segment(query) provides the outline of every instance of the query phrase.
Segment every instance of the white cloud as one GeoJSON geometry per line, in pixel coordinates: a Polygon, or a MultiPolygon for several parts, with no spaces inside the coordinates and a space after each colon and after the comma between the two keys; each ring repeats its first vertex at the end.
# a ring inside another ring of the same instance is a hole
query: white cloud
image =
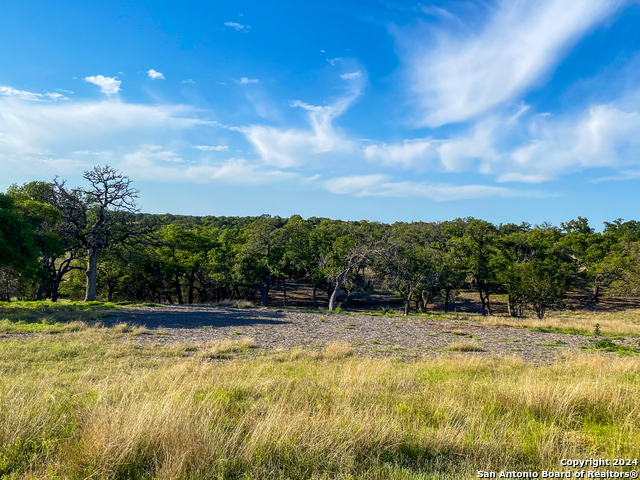
{"type": "Polygon", "coordinates": [[[327,62],[331,64],[333,66],[335,66],[338,62],[342,61],[342,59],[341,57],[337,57],[332,59],[327,59],[327,62]]]}
{"type": "Polygon", "coordinates": [[[324,182],[324,188],[333,193],[340,194],[351,194],[359,197],[370,195],[369,190],[371,187],[379,185],[389,178],[387,175],[379,174],[373,175],[365,175],[342,177],[335,178],[324,182]]]}
{"type": "Polygon", "coordinates": [[[203,151],[220,151],[228,149],[228,146],[224,145],[218,146],[211,146],[201,145],[199,146],[194,146],[191,148],[197,149],[203,151]]]}
{"type": "Polygon", "coordinates": [[[87,82],[92,83],[100,87],[101,91],[107,95],[117,94],[120,89],[121,81],[116,79],[118,77],[106,77],[102,75],[98,75],[83,78],[87,82]]]}
{"type": "Polygon", "coordinates": [[[151,106],[108,101],[98,102],[32,103],[8,98],[0,100],[0,164],[11,157],[28,166],[35,158],[67,158],[75,152],[102,152],[115,150],[114,154],[141,144],[157,144],[181,139],[183,132],[201,125],[212,125],[211,123],[197,118],[195,109],[184,106],[157,105],[151,106]]]}
{"type": "Polygon", "coordinates": [[[234,22],[225,22],[224,25],[228,27],[234,28],[237,31],[242,31],[246,32],[251,28],[250,25],[245,25],[234,22]]]}
{"type": "Polygon", "coordinates": [[[437,6],[432,5],[428,6],[422,6],[422,10],[425,14],[430,15],[447,20],[455,20],[458,18],[447,10],[437,6]]]}
{"type": "Polygon", "coordinates": [[[437,201],[465,200],[492,197],[541,197],[550,196],[543,192],[511,189],[511,188],[484,185],[464,185],[432,184],[412,182],[391,182],[388,175],[369,175],[342,177],[334,178],[323,183],[324,188],[332,193],[352,195],[358,197],[374,196],[389,197],[422,197],[437,201]]]}
{"type": "MultiPolygon", "coordinates": [[[[428,126],[439,126],[447,123],[463,121],[484,113],[496,106],[512,100],[533,86],[554,67],[570,47],[589,30],[611,16],[627,0],[584,0],[577,2],[562,0],[540,0],[536,2],[501,0],[480,33],[471,34],[465,29],[459,29],[455,32],[443,30],[435,31],[432,44],[427,45],[414,39],[408,41],[408,71],[413,90],[422,110],[419,123],[428,126]]],[[[426,24],[425,28],[433,29],[432,24],[426,24]]],[[[438,13],[444,14],[439,8],[438,13]]]]}
{"type": "MultiPolygon", "coordinates": [[[[36,93],[20,90],[10,87],[4,86],[0,86],[0,95],[7,97],[13,97],[24,100],[38,101],[49,100],[67,100],[67,97],[59,93],[36,93]]],[[[74,93],[72,92],[68,92],[65,90],[60,90],[69,93],[74,93]]]]}
{"type": "Polygon", "coordinates": [[[160,146],[146,145],[134,152],[124,155],[121,167],[130,175],[140,179],[173,182],[182,182],[203,183],[218,182],[234,184],[255,185],[272,183],[294,179],[298,176],[294,173],[265,169],[244,159],[229,159],[219,164],[211,165],[196,165],[176,164],[177,154],[171,150],[163,150],[160,146]]]}
{"type": "Polygon", "coordinates": [[[147,73],[149,78],[153,80],[161,79],[165,79],[164,75],[160,72],[157,71],[153,69],[151,69],[146,72],[147,73]]]}
{"type": "Polygon", "coordinates": [[[467,132],[447,139],[423,139],[409,140],[396,144],[369,145],[363,148],[365,157],[369,160],[385,165],[420,171],[437,169],[452,172],[475,170],[483,174],[494,176],[498,182],[539,183],[555,179],[561,175],[593,168],[626,169],[627,173],[603,178],[607,180],[633,178],[629,168],[640,164],[640,100],[631,95],[612,103],[594,105],[582,112],[558,116],[548,115],[526,115],[527,107],[520,107],[515,115],[493,115],[476,122],[467,132]]]}
{"type": "Polygon", "coordinates": [[[194,80],[190,79],[189,79],[182,80],[182,83],[185,84],[194,84],[195,82],[194,80]]]}
{"type": "Polygon", "coordinates": [[[308,120],[310,124],[310,129],[283,129],[259,125],[252,125],[240,129],[256,149],[266,163],[284,168],[296,166],[309,162],[312,156],[322,153],[348,151],[353,148],[352,142],[335,130],[332,124],[333,120],[343,114],[356,99],[361,95],[364,75],[348,78],[348,89],[344,96],[337,98],[332,104],[325,106],[316,106],[307,104],[300,101],[293,101],[292,106],[301,108],[307,111],[308,120]]]}
{"type": "Polygon", "coordinates": [[[361,71],[358,71],[349,73],[341,74],[340,77],[341,78],[345,80],[348,80],[360,77],[362,76],[362,72],[361,71]]]}
{"type": "Polygon", "coordinates": [[[162,146],[156,145],[151,145],[147,144],[138,149],[135,153],[124,155],[125,165],[133,161],[133,163],[139,163],[139,159],[144,159],[170,163],[185,163],[184,159],[179,156],[174,150],[165,150],[162,146]]]}
{"type": "Polygon", "coordinates": [[[260,81],[257,79],[252,79],[245,77],[240,78],[242,79],[236,80],[236,83],[244,85],[253,83],[257,83],[260,81]]]}
{"type": "Polygon", "coordinates": [[[406,140],[402,143],[398,144],[393,144],[369,145],[364,148],[364,152],[367,159],[371,161],[376,161],[388,166],[399,166],[405,168],[419,167],[421,171],[436,158],[436,150],[437,144],[429,139],[419,139],[417,140],[406,140]]]}
{"type": "Polygon", "coordinates": [[[640,179],[640,170],[623,170],[617,175],[603,177],[593,180],[592,183],[599,183],[605,181],[620,181],[640,179]]]}

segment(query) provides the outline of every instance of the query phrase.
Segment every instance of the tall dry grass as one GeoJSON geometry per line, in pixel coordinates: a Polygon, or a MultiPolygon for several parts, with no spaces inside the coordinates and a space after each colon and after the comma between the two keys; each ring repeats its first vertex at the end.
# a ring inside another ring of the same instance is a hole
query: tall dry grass
{"type": "Polygon", "coordinates": [[[473,478],[476,470],[557,468],[561,458],[634,456],[640,451],[640,410],[636,401],[640,392],[640,359],[579,355],[557,365],[533,366],[514,359],[440,358],[411,363],[354,357],[348,345],[336,344],[317,354],[295,350],[290,355],[226,362],[206,360],[210,348],[218,354],[252,346],[250,342],[210,346],[186,359],[157,347],[145,348],[110,340],[106,331],[89,329],[50,338],[0,342],[0,474],[14,478],[157,478],[161,479],[380,478],[473,478]]]}
{"type": "Polygon", "coordinates": [[[516,318],[505,316],[475,316],[471,319],[489,325],[505,325],[518,327],[523,326],[530,328],[535,328],[574,329],[583,333],[590,334],[594,332],[596,324],[599,324],[602,335],[631,335],[640,336],[640,309],[630,309],[625,311],[613,312],[596,312],[592,313],[582,312],[576,313],[568,311],[560,312],[552,312],[540,321],[537,317],[516,318]]]}

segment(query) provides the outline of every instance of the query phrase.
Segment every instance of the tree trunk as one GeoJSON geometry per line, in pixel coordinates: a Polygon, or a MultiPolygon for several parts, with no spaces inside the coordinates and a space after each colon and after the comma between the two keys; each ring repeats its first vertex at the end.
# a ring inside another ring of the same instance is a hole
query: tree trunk
{"type": "Polygon", "coordinates": [[[486,316],[487,315],[486,306],[486,300],[483,294],[483,292],[481,287],[478,283],[479,298],[480,296],[481,304],[481,312],[483,316],[486,316]]]}
{"type": "Polygon", "coordinates": [[[444,311],[446,314],[449,310],[449,301],[451,289],[450,287],[446,287],[445,292],[445,296],[444,311]]]}
{"type": "Polygon", "coordinates": [[[97,267],[98,247],[89,247],[87,250],[86,289],[84,301],[95,301],[97,296],[97,291],[96,287],[97,281],[97,267]]]}
{"type": "Polygon", "coordinates": [[[317,286],[314,285],[313,290],[313,301],[314,309],[316,309],[318,308],[317,297],[317,286]]]}
{"type": "Polygon", "coordinates": [[[329,304],[329,310],[334,311],[336,307],[336,303],[338,294],[346,277],[349,272],[348,268],[342,272],[336,277],[335,286],[333,291],[330,297],[329,304]]]}
{"type": "Polygon", "coordinates": [[[44,280],[40,283],[36,296],[36,301],[40,301],[43,299],[43,295],[45,290],[45,284],[46,280],[44,280]]]}
{"type": "Polygon", "coordinates": [[[184,302],[184,301],[181,288],[179,275],[177,274],[176,273],[175,283],[175,287],[178,299],[178,304],[183,306],[184,302]]]}
{"type": "Polygon", "coordinates": [[[284,306],[287,307],[288,305],[287,296],[286,283],[286,282],[283,278],[282,282],[283,290],[283,296],[284,306]]]}
{"type": "Polygon", "coordinates": [[[430,300],[429,296],[426,295],[424,290],[423,289],[420,293],[422,305],[422,308],[426,311],[430,300]]]}
{"type": "Polygon", "coordinates": [[[405,301],[404,314],[406,316],[408,316],[411,308],[410,304],[411,300],[411,295],[408,295],[405,301]]]}
{"type": "Polygon", "coordinates": [[[189,281],[188,298],[188,302],[189,304],[193,304],[194,300],[194,289],[195,273],[193,269],[191,270],[189,281]]]}
{"type": "Polygon", "coordinates": [[[108,284],[108,302],[112,302],[113,300],[113,294],[115,289],[115,285],[110,284],[109,286],[108,284]]]}
{"type": "Polygon", "coordinates": [[[59,288],[61,276],[56,274],[56,279],[55,277],[54,282],[51,293],[51,301],[56,303],[59,295],[59,288]]]}
{"type": "Polygon", "coordinates": [[[593,300],[595,303],[599,303],[599,290],[600,286],[599,283],[597,283],[593,286],[593,290],[592,292],[593,296],[593,300]]]}
{"type": "Polygon", "coordinates": [[[268,295],[271,284],[271,279],[269,278],[262,287],[261,290],[261,296],[262,306],[264,307],[268,307],[268,295]]]}

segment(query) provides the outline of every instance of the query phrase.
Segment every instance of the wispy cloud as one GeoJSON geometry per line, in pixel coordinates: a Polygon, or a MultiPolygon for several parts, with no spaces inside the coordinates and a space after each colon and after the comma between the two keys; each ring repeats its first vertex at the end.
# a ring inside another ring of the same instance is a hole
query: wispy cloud
{"type": "MultiPolygon", "coordinates": [[[[6,86],[0,86],[0,95],[7,97],[12,97],[24,100],[38,101],[49,100],[65,100],[69,98],[59,93],[37,93],[21,90],[6,86]]],[[[72,92],[67,92],[65,89],[64,91],[68,93],[74,93],[72,92]]]]}
{"type": "Polygon", "coordinates": [[[146,72],[151,80],[165,79],[164,75],[160,72],[157,71],[153,69],[151,69],[146,72]]]}
{"type": "Polygon", "coordinates": [[[298,101],[293,101],[292,106],[306,110],[310,129],[283,129],[259,125],[252,125],[240,129],[256,149],[266,163],[284,168],[301,165],[309,162],[313,156],[322,153],[342,151],[348,151],[353,147],[353,143],[335,130],[332,123],[334,119],[343,114],[361,94],[364,81],[364,74],[347,78],[348,85],[346,93],[327,106],[317,106],[298,101]]]}
{"type": "Polygon", "coordinates": [[[241,31],[246,32],[251,28],[250,25],[244,25],[239,23],[233,22],[225,22],[224,25],[228,27],[234,28],[237,31],[241,31]]]}
{"type": "Polygon", "coordinates": [[[29,102],[12,99],[0,99],[0,157],[4,160],[10,158],[26,166],[33,165],[37,158],[71,158],[72,152],[95,151],[103,152],[116,150],[115,155],[134,148],[140,144],[158,144],[181,139],[184,131],[203,125],[216,125],[198,118],[196,109],[184,106],[127,104],[122,102],[67,102],[61,103],[29,102]]]}
{"type": "Polygon", "coordinates": [[[640,170],[622,170],[619,174],[610,176],[601,177],[592,181],[592,183],[598,183],[608,181],[620,181],[633,180],[640,179],[640,170]]]}
{"type": "Polygon", "coordinates": [[[371,175],[340,177],[329,180],[323,183],[324,188],[333,193],[351,195],[357,197],[377,196],[384,197],[422,197],[437,201],[443,201],[464,200],[493,197],[545,197],[550,195],[544,192],[528,190],[519,190],[510,188],[486,185],[466,185],[432,184],[406,181],[394,183],[388,175],[377,174],[371,175]]]}
{"type": "Polygon", "coordinates": [[[95,84],[100,87],[101,91],[107,95],[117,94],[120,89],[121,81],[116,79],[118,77],[106,77],[102,75],[93,76],[85,77],[84,81],[95,84]]]}
{"type": "Polygon", "coordinates": [[[197,149],[203,151],[220,151],[228,149],[228,146],[224,145],[216,146],[198,145],[200,146],[194,146],[191,148],[197,149]]]}
{"type": "Polygon", "coordinates": [[[258,185],[290,180],[297,177],[296,173],[284,172],[265,168],[243,159],[232,158],[218,164],[210,165],[192,165],[184,164],[181,160],[176,163],[177,154],[171,150],[166,150],[154,145],[146,145],[134,152],[124,155],[121,167],[129,174],[141,179],[174,182],[205,183],[218,182],[242,185],[258,185]]]}
{"type": "Polygon", "coordinates": [[[375,161],[387,166],[402,167],[406,169],[419,167],[422,170],[431,165],[437,157],[437,143],[426,139],[420,139],[416,140],[407,140],[398,144],[391,144],[369,145],[364,148],[365,155],[368,160],[375,161]]]}
{"type": "Polygon", "coordinates": [[[457,17],[447,10],[443,8],[432,5],[427,6],[422,6],[421,9],[425,14],[430,15],[447,20],[457,20],[457,17]]]}
{"type": "Polygon", "coordinates": [[[340,77],[341,78],[345,80],[349,80],[361,77],[363,72],[359,71],[349,73],[341,74],[340,77]]]}
{"type": "Polygon", "coordinates": [[[421,171],[430,170],[441,170],[449,172],[461,172],[473,170],[493,177],[500,182],[539,183],[555,179],[562,175],[594,168],[626,169],[624,173],[604,178],[600,181],[634,178],[630,167],[640,165],[640,105],[636,95],[629,95],[615,102],[593,105],[581,112],[556,116],[531,114],[525,107],[520,107],[515,115],[492,115],[475,122],[467,131],[449,138],[432,138],[409,140],[395,144],[368,145],[363,148],[366,158],[381,165],[421,171]]]}
{"type": "MultiPolygon", "coordinates": [[[[555,66],[572,45],[591,28],[608,19],[626,0],[584,0],[576,3],[563,0],[542,0],[533,2],[501,0],[480,32],[469,34],[467,29],[437,29],[430,42],[398,35],[406,43],[409,80],[421,110],[418,124],[434,126],[467,120],[484,113],[496,106],[512,100],[534,85],[555,66]]],[[[442,10],[431,7],[429,12],[447,16],[442,10]]]]}
{"type": "Polygon", "coordinates": [[[181,81],[183,82],[181,83],[186,84],[193,84],[196,82],[192,79],[186,79],[181,81]]]}
{"type": "Polygon", "coordinates": [[[236,83],[243,85],[255,83],[257,83],[260,81],[257,79],[251,79],[247,77],[243,77],[237,80],[236,79],[236,83]]]}

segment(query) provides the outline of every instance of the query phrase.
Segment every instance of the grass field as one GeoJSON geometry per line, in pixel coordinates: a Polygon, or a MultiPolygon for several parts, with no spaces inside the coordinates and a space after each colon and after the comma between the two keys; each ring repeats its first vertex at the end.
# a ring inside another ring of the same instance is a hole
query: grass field
{"type": "MultiPolygon", "coordinates": [[[[478,358],[462,350],[409,362],[396,359],[369,359],[355,356],[349,344],[330,344],[322,351],[260,351],[249,338],[200,346],[186,345],[157,346],[129,341],[154,332],[118,325],[112,328],[93,327],[87,324],[105,313],[104,306],[80,307],[69,305],[47,313],[50,322],[66,327],[19,337],[7,333],[0,341],[0,478],[129,478],[296,479],[300,478],[385,479],[477,478],[476,470],[560,470],[560,458],[636,458],[640,450],[640,356],[621,358],[600,353],[570,355],[554,365],[534,365],[510,358],[478,358]]],[[[23,318],[32,308],[23,304],[6,322],[42,325],[35,313],[32,324],[23,318]]],[[[5,305],[1,318],[11,314],[5,305]]]]}

